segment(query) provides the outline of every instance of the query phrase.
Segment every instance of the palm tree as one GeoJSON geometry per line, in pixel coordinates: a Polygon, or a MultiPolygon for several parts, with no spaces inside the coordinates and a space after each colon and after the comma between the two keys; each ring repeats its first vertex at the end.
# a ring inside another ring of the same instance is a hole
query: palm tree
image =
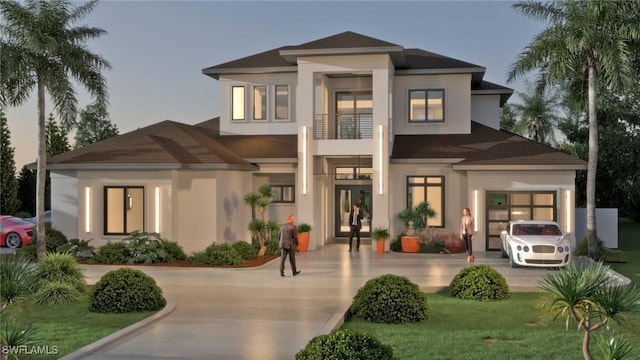
{"type": "Polygon", "coordinates": [[[273,193],[271,186],[267,185],[263,185],[259,187],[258,192],[246,194],[244,198],[246,204],[252,208],[252,221],[249,225],[249,229],[251,233],[252,237],[258,236],[260,247],[259,256],[263,256],[266,251],[265,241],[268,236],[267,233],[270,228],[265,219],[265,213],[272,201],[273,193]],[[260,220],[255,218],[255,214],[256,210],[260,215],[260,220]]]}
{"type": "Polygon", "coordinates": [[[602,264],[592,262],[584,269],[573,263],[557,272],[548,273],[537,286],[545,293],[546,301],[543,306],[551,311],[555,318],[565,317],[567,330],[570,323],[574,322],[584,333],[582,345],[582,352],[585,360],[592,360],[589,347],[591,336],[593,332],[608,325],[610,321],[623,325],[627,320],[625,313],[640,310],[640,291],[634,284],[620,285],[613,282],[609,274],[609,267],[602,264]]]}
{"type": "Polygon", "coordinates": [[[534,88],[531,84],[527,84],[527,93],[517,92],[517,95],[522,99],[523,103],[511,105],[519,120],[514,128],[520,132],[527,132],[527,137],[537,142],[552,145],[555,141],[554,127],[560,118],[557,114],[560,103],[558,95],[555,91],[550,91],[546,88],[538,87],[534,88]]]}
{"type": "Polygon", "coordinates": [[[598,126],[596,114],[596,97],[597,81],[600,80],[613,89],[618,90],[634,81],[632,62],[635,50],[634,43],[640,42],[640,2],[636,0],[606,1],[568,0],[547,2],[518,2],[512,7],[529,17],[549,21],[549,26],[534,38],[511,66],[508,73],[508,81],[512,81],[530,71],[535,69],[539,71],[538,85],[560,84],[572,89],[572,95],[584,99],[585,88],[588,94],[589,142],[589,151],[586,192],[587,198],[587,234],[589,241],[589,256],[597,261],[600,256],[597,244],[597,233],[595,215],[595,198],[596,174],[598,155],[598,126]]]}
{"type": "Polygon", "coordinates": [[[37,253],[39,258],[46,256],[46,245],[44,217],[46,161],[45,108],[45,92],[49,95],[64,127],[69,128],[75,121],[78,102],[74,88],[74,82],[82,84],[97,103],[106,104],[108,96],[105,78],[101,75],[101,70],[110,68],[110,64],[100,56],[92,53],[87,49],[86,41],[103,35],[105,31],[99,28],[83,26],[71,27],[93,10],[97,4],[97,0],[91,0],[75,8],[69,0],[28,0],[24,1],[0,0],[0,11],[3,20],[0,25],[0,107],[21,105],[28,99],[32,90],[37,89],[38,109],[38,146],[36,200],[37,230],[38,246],[37,253]]]}

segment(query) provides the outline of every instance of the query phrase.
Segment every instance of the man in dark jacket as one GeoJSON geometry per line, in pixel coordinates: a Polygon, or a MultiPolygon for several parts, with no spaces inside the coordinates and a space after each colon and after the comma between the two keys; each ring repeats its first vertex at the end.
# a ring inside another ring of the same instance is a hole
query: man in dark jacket
{"type": "Polygon", "coordinates": [[[287,219],[287,223],[282,225],[279,230],[279,246],[281,249],[280,276],[284,277],[284,266],[286,257],[289,256],[289,258],[292,270],[294,276],[298,275],[301,271],[297,270],[295,259],[295,254],[297,250],[298,240],[296,227],[294,224],[295,219],[293,215],[289,215],[287,219]]]}
{"type": "Polygon", "coordinates": [[[356,251],[359,251],[360,241],[360,231],[362,227],[362,220],[363,216],[358,203],[355,203],[350,213],[349,220],[350,229],[349,246],[349,252],[353,251],[352,250],[352,242],[354,235],[357,237],[356,251]]]}

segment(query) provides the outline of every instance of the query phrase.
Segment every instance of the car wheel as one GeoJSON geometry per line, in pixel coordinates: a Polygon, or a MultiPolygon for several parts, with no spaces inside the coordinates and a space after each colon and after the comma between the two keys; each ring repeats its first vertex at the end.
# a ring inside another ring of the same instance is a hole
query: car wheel
{"type": "Polygon", "coordinates": [[[513,254],[511,250],[509,250],[509,264],[511,268],[517,268],[520,266],[514,261],[514,257],[513,254]]]}
{"type": "Polygon", "coordinates": [[[6,234],[5,241],[5,243],[8,248],[15,249],[21,246],[21,238],[17,233],[13,232],[6,234]]]}

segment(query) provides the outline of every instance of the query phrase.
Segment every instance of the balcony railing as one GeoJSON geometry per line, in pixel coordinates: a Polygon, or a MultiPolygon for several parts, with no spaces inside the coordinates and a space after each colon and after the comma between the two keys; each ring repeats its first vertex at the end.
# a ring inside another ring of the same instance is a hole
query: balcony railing
{"type": "Polygon", "coordinates": [[[364,114],[360,113],[358,114],[341,114],[330,117],[326,114],[319,114],[314,116],[313,133],[314,139],[373,139],[373,117],[371,113],[364,114]]]}

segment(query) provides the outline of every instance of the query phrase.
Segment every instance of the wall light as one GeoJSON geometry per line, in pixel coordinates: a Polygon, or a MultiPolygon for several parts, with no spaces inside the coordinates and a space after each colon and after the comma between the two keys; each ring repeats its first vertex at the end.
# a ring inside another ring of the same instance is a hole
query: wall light
{"type": "Polygon", "coordinates": [[[383,194],[383,161],[384,139],[384,132],[383,125],[379,125],[378,133],[379,141],[379,175],[378,190],[379,196],[383,194]]]}
{"type": "MultiPolygon", "coordinates": [[[[478,190],[474,190],[473,195],[474,193],[474,213],[477,219],[478,215],[478,190]]],[[[478,222],[476,221],[474,221],[474,232],[477,232],[478,230],[478,222]]]]}
{"type": "Polygon", "coordinates": [[[302,139],[303,153],[302,158],[303,156],[303,176],[302,181],[303,179],[303,195],[307,195],[307,126],[303,126],[302,131],[303,129],[302,139]]]}
{"type": "Polygon", "coordinates": [[[160,189],[159,187],[155,187],[155,231],[156,233],[160,233],[160,189]]]}
{"type": "Polygon", "coordinates": [[[566,200],[566,228],[566,232],[571,232],[571,212],[572,208],[571,197],[571,192],[570,190],[566,190],[565,194],[566,200]]]}
{"type": "Polygon", "coordinates": [[[91,188],[89,187],[85,187],[85,232],[89,233],[91,230],[91,188]]]}

